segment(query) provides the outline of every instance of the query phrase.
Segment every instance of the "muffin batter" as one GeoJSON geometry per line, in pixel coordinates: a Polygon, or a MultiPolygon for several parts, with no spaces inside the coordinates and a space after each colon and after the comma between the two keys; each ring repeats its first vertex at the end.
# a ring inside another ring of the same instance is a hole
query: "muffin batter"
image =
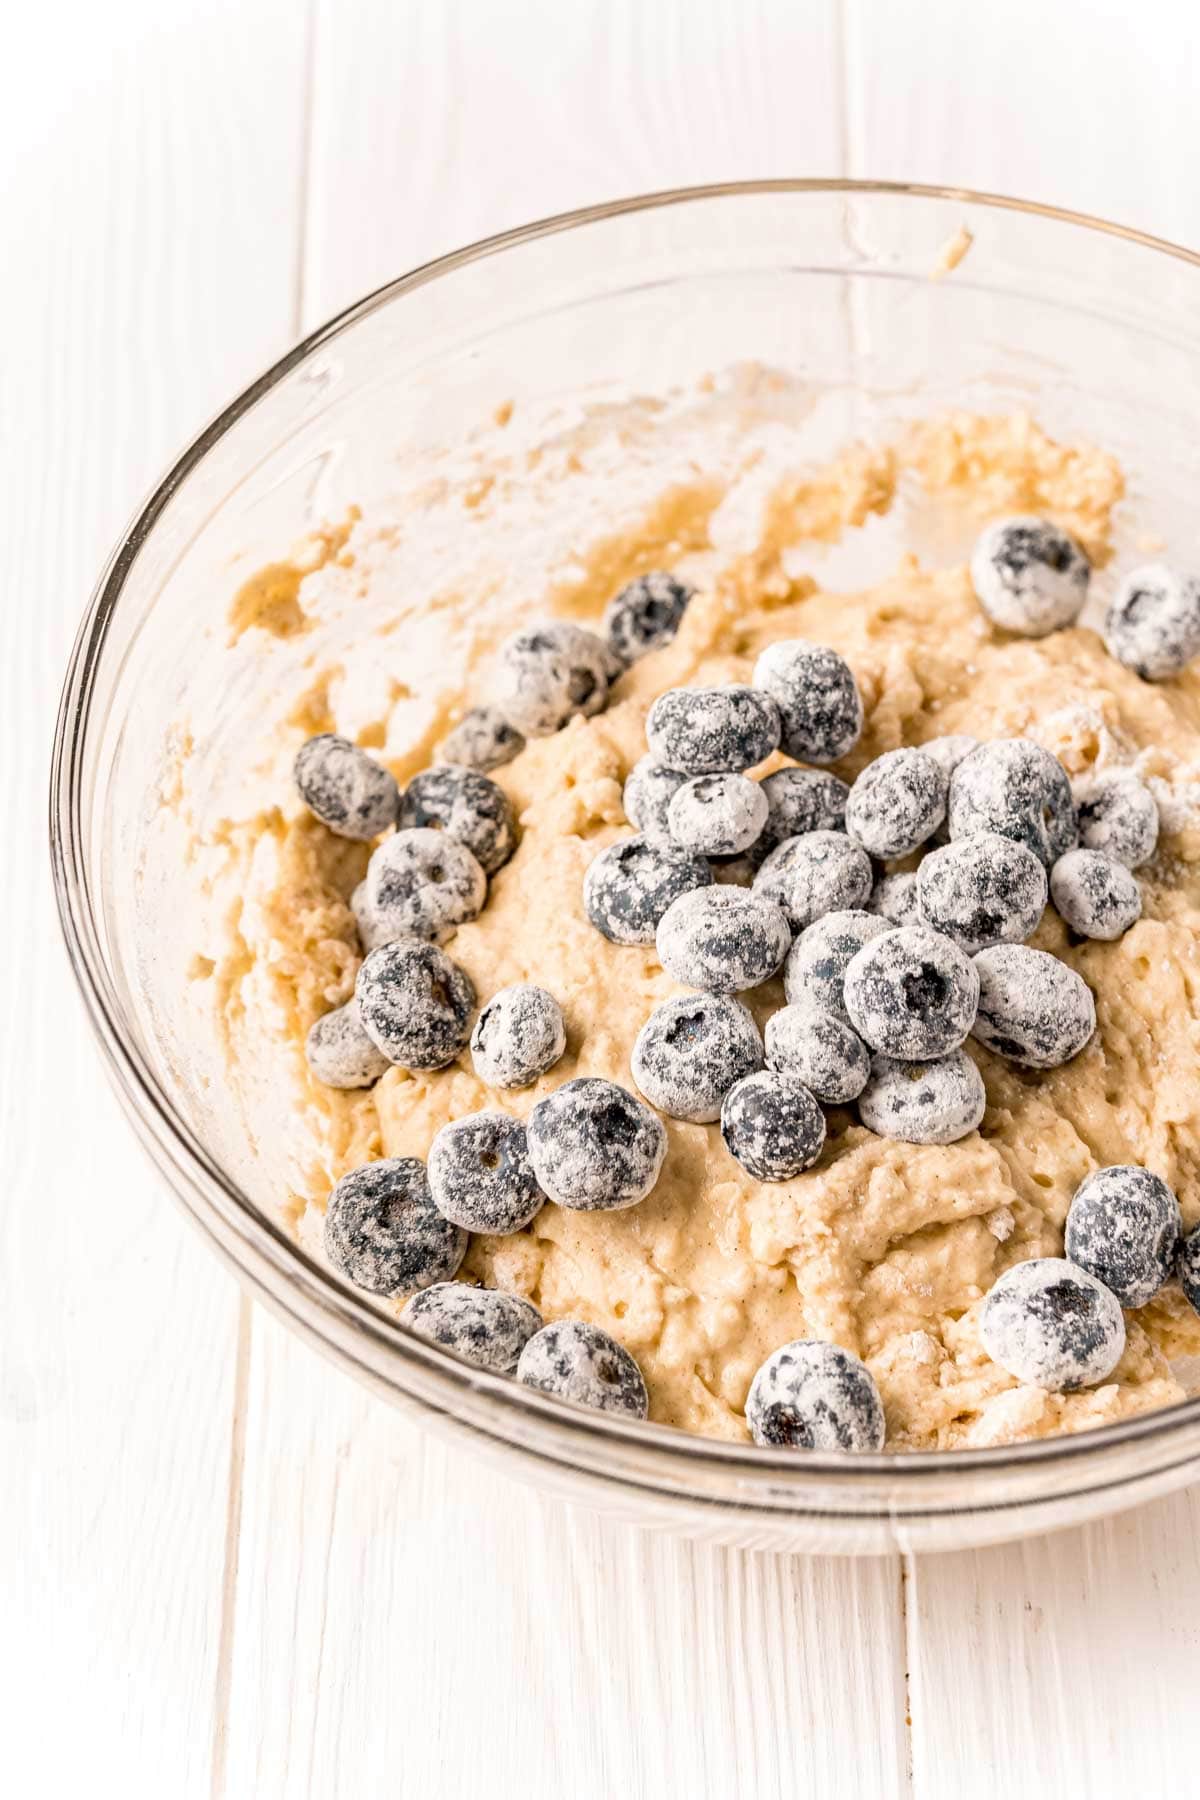
{"type": "MultiPolygon", "coordinates": [[[[1095,991],[1099,1031],[1076,1060],[1042,1075],[1012,1066],[969,1041],[988,1093],[980,1131],[944,1148],[882,1140],[835,1107],[818,1164],[790,1182],[758,1184],[726,1153],[717,1125],[665,1120],[669,1148],[657,1187],[630,1211],[587,1214],[546,1205],[520,1233],[473,1239],[461,1275],[533,1300],[548,1321],[576,1317],[604,1327],[635,1355],[645,1375],[652,1419],[716,1437],[746,1438],[744,1407],[755,1370],[788,1339],[824,1338],[865,1359],[884,1398],[889,1449],[969,1448],[1082,1429],[1185,1398],[1169,1360],[1200,1352],[1200,1321],[1173,1284],[1128,1320],[1128,1348],[1109,1382],[1066,1395],[1018,1385],[983,1350],[977,1326],[982,1297],[1010,1264],[1063,1252],[1063,1224],[1074,1189],[1097,1165],[1143,1163],[1177,1189],[1187,1230],[1200,1214],[1200,825],[1182,805],[1163,805],[1159,853],[1140,873],[1144,915],[1120,941],[1076,943],[1049,908],[1031,943],[1066,959],[1095,991]]],[[[308,1076],[301,1046],[313,1019],[349,999],[361,954],[348,898],[365,869],[369,848],[334,836],[297,806],[259,819],[243,836],[273,836],[278,854],[262,935],[213,970],[215,999],[229,1028],[264,976],[280,1009],[278,1052],[295,1071],[322,1153],[292,1205],[301,1239],[315,1251],[330,1182],[373,1155],[425,1157],[441,1125],[485,1107],[526,1117],[536,1101],[575,1075],[599,1075],[629,1086],[632,1044],[654,1005],[677,992],[653,947],[616,947],[587,922],[580,892],[596,852],[631,831],[622,807],[623,779],[646,751],[646,713],[667,688],[748,681],[758,651],[784,637],[829,644],[850,661],[866,702],[866,731],[835,772],[849,779],[882,752],[950,733],[1038,738],[1074,775],[1127,762],[1168,786],[1200,744],[1200,672],[1152,687],[1114,661],[1091,629],[1073,628],[1036,641],[1011,638],[980,610],[965,565],[933,569],[906,555],[890,579],[859,595],[832,594],[784,569],[786,547],[831,538],[890,506],[899,479],[914,475],[934,497],[969,495],[982,520],[1000,510],[1037,509],[1067,529],[1100,564],[1123,483],[1109,457],[1055,445],[1027,421],[956,418],[920,428],[894,450],[850,452],[824,473],[779,482],[766,499],[757,547],[714,559],[673,643],[638,662],[616,683],[608,710],[529,744],[493,776],[513,800],[522,836],[479,918],[459,926],[448,948],[485,1000],[511,982],[537,982],[559,999],[567,1022],[566,1056],[527,1091],[489,1089],[466,1057],[435,1075],[390,1069],[371,1091],[337,1093],[308,1076]]],[[[593,623],[621,580],[671,559],[635,531],[608,546],[593,589],[571,593],[572,616],[593,623]]],[[[779,979],[745,996],[760,1026],[785,1002],[779,979]]],[[[470,691],[428,737],[435,744],[480,693],[470,691]]],[[[703,521],[682,548],[703,548],[703,521]]],[[[755,774],[786,765],[776,752],[755,774]]],[[[720,878],[747,880],[735,862],[720,878]]],[[[403,777],[423,763],[391,763],[403,777]]]]}

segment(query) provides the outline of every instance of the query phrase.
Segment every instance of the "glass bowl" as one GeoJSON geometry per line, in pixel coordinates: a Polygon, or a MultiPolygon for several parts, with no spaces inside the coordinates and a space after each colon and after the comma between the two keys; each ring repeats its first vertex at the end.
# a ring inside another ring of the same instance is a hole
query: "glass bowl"
{"type": "MultiPolygon", "coordinates": [[[[314,674],[371,630],[376,606],[402,622],[387,659],[413,700],[394,710],[388,752],[420,739],[425,686],[461,680],[491,633],[536,607],[548,584],[615,520],[634,515],[669,467],[702,481],[751,402],[811,458],[952,406],[999,413],[1027,407],[1052,434],[1115,451],[1130,478],[1121,537],[1192,541],[1200,358],[1200,259],[1099,221],[967,192],[838,182],[773,182],[663,194],[587,210],[495,238],[398,279],[312,334],[235,400],[186,450],[133,521],[101,579],[77,638],[57,721],[50,822],[58,901],[71,959],[112,1080],[137,1133],[189,1214],[254,1295],[373,1390],[543,1487],[634,1520],[744,1545],[847,1552],[971,1545],[1081,1521],[1166,1491],[1200,1472],[1200,1401],[1090,1432],[1003,1449],[843,1458],[760,1450],[567,1408],[418,1341],[304,1251],[281,1219],[291,1094],[269,1069],[234,1095],[213,1023],[189,1003],[189,974],[218,883],[206,868],[228,820],[281,793],[287,766],[268,747],[314,674]],[[387,596],[336,596],[311,631],[280,630],[230,641],[229,602],[240,581],[352,506],[391,506],[405,523],[397,584],[387,596]],[[462,484],[499,465],[500,492],[479,505],[462,484]],[[549,500],[521,471],[552,469],[549,500]]],[[[378,697],[344,698],[367,719],[378,697]]]]}

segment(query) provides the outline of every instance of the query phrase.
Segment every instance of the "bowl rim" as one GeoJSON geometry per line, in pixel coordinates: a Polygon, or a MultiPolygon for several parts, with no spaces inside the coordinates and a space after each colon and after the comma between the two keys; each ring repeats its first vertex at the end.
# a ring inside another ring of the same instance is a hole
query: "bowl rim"
{"type": "MultiPolygon", "coordinates": [[[[486,1435],[517,1444],[503,1424],[539,1421],[570,1441],[659,1455],[664,1464],[680,1457],[775,1491],[798,1478],[887,1478],[897,1494],[935,1476],[1020,1470],[1081,1462],[1120,1446],[1160,1439],[1200,1420],[1200,1396],[1085,1431],[1006,1445],[947,1451],[887,1451],[853,1456],[775,1450],[693,1434],[671,1426],[578,1408],[476,1367],[402,1329],[397,1319],[348,1289],[247,1196],[181,1118],[124,1023],[124,1008],[111,980],[91,903],[82,802],[82,779],[96,675],[119,600],[134,564],[165,508],[219,441],[271,390],[322,347],[386,304],[470,264],[536,240],[619,216],[711,201],[798,193],[955,202],[995,212],[1016,212],[1129,243],[1200,269],[1200,254],[1163,238],[1086,213],[965,187],[838,177],[762,179],[667,189],[565,211],[484,238],[428,261],[380,285],[318,325],[250,382],[187,443],[135,512],[102,569],[76,633],[57,710],[51,758],[48,823],[55,899],[68,958],[117,1097],[163,1171],[175,1176],[171,1191],[262,1298],[272,1298],[260,1278],[221,1241],[204,1209],[218,1213],[253,1263],[266,1262],[331,1322],[351,1330],[387,1360],[410,1365],[438,1388],[451,1414],[455,1396],[478,1393],[496,1407],[496,1429],[486,1435]]],[[[288,1308],[289,1320],[331,1345],[296,1309],[288,1308]]],[[[443,1410],[424,1393],[417,1399],[426,1409],[443,1410]]]]}

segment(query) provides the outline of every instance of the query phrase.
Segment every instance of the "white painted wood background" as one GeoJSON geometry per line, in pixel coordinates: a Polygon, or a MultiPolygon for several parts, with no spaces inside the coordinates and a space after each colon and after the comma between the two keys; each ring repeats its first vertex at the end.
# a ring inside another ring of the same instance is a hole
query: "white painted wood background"
{"type": "Polygon", "coordinates": [[[74,626],[102,558],[147,484],[199,423],[295,336],[362,291],[438,252],[524,219],[622,193],[729,177],[842,173],[973,184],[1092,210],[1200,245],[1200,14],[1188,0],[1012,0],[991,9],[945,0],[198,0],[47,0],[1,8],[0,61],[0,820],[0,939],[8,964],[0,1041],[0,1784],[13,1797],[431,1796],[945,1797],[1191,1791],[1200,1751],[1200,1496],[1187,1494],[1094,1528],[995,1552],[846,1563],[724,1552],[622,1530],[545,1502],[450,1455],[324,1366],[245,1302],[172,1209],[105,1093],[56,942],[42,846],[51,711],[74,626]]]}

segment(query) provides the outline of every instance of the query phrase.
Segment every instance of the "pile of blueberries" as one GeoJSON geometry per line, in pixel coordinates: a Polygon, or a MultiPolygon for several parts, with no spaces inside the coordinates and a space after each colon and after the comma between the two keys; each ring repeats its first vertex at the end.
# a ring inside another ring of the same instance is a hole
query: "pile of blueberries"
{"type": "MultiPolygon", "coordinates": [[[[494,1110],[451,1122],[438,1133],[427,1161],[393,1158],[350,1172],[332,1191],[326,1217],[326,1250],[348,1279],[379,1295],[417,1291],[400,1316],[417,1333],[562,1398],[645,1417],[646,1387],[629,1352],[596,1327],[572,1320],[545,1326],[529,1301],[453,1281],[472,1232],[519,1231],[549,1198],[568,1209],[609,1210],[635,1205],[655,1186],[667,1146],[660,1116],[719,1125],[730,1154],[759,1182],[789,1181],[814,1164],[826,1139],[825,1107],[856,1103],[862,1124],[881,1135],[917,1144],[950,1144],[979,1126],[986,1095],[966,1038],[1027,1069],[1052,1070],[1081,1052],[1096,1028],[1092,990],[1064,961],[1028,945],[1049,900],[1077,936],[1115,940],[1141,916],[1136,869],[1155,853],[1159,822],[1153,794],[1131,770],[1104,772],[1072,787],[1063,765],[1034,741],[945,737],[878,756],[850,786],[828,770],[858,743],[865,715],[852,669],[832,648],[796,639],[767,646],[748,685],[664,691],[647,716],[648,753],[628,775],[623,804],[636,833],[603,850],[586,871],[583,905],[592,924],[616,945],[655,945],[663,969],[689,991],[657,1006],[638,1033],[630,1065],[642,1097],[603,1079],[573,1079],[538,1101],[525,1124],[494,1110]],[[782,973],[786,1003],[760,1031],[739,995],[782,973]],[[756,781],[746,773],[780,748],[796,762],[756,781]],[[922,851],[917,869],[888,868],[922,851]]],[[[529,1086],[564,1053],[562,1009],[546,990],[525,983],[493,995],[470,1032],[475,990],[439,944],[485,904],[488,877],[511,856],[517,836],[509,800],[487,772],[516,756],[525,741],[602,710],[621,671],[676,633],[692,593],[670,574],[653,573],[627,585],[606,610],[602,635],[556,620],[516,634],[500,651],[491,703],[468,713],[442,748],[445,761],[400,791],[389,773],[340,737],[313,738],[299,753],[295,776],[304,802],[335,832],[380,841],[351,903],[366,952],[352,1001],[314,1024],[306,1050],[315,1077],[336,1087],[368,1086],[390,1065],[437,1070],[469,1047],[480,1079],[497,1088],[529,1086]]],[[[1125,1346],[1121,1305],[1141,1305],[1179,1266],[1187,1294],[1200,1308],[1200,1230],[1183,1243],[1177,1201],[1149,1171],[1121,1167],[1091,1176],[1073,1202],[1066,1257],[1016,1264],[994,1286],[981,1315],[988,1354],[1019,1378],[1062,1390],[1103,1380],[1125,1346]]],[[[756,1442],[819,1449],[881,1449],[883,1408],[866,1366],[839,1346],[798,1340],[768,1357],[750,1388],[745,1415],[756,1442]]],[[[978,600],[997,625],[1031,637],[1072,624],[1085,600],[1091,568],[1075,543],[1049,522],[1021,517],[985,531],[970,565],[978,600]]],[[[1113,655],[1147,679],[1163,679],[1200,652],[1200,585],[1157,567],[1128,578],[1110,609],[1105,635],[1113,655]]]]}

